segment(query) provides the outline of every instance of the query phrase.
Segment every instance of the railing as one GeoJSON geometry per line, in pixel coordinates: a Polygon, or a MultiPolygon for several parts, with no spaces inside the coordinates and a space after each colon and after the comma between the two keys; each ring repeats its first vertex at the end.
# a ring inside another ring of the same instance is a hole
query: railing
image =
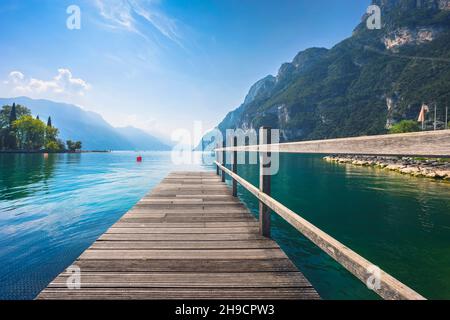
{"type": "Polygon", "coordinates": [[[217,174],[222,173],[222,181],[225,182],[226,173],[233,179],[233,195],[237,197],[237,182],[259,199],[259,211],[260,233],[266,237],[270,237],[270,210],[276,213],[360,280],[367,284],[368,279],[375,275],[379,283],[371,288],[384,299],[397,300],[424,300],[425,298],[387,273],[380,269],[370,262],[309,222],[270,196],[270,174],[266,174],[272,164],[267,160],[272,152],[324,154],[356,154],[373,155],[406,156],[450,157],[450,130],[390,135],[350,138],[278,144],[271,144],[270,137],[270,128],[260,128],[260,145],[238,146],[236,136],[233,142],[233,147],[216,148],[216,156],[217,174]],[[241,177],[237,173],[237,152],[258,152],[260,159],[260,184],[259,189],[241,177]],[[232,164],[232,170],[225,167],[226,151],[233,151],[232,164]],[[218,162],[220,152],[222,152],[222,163],[218,162]]]}

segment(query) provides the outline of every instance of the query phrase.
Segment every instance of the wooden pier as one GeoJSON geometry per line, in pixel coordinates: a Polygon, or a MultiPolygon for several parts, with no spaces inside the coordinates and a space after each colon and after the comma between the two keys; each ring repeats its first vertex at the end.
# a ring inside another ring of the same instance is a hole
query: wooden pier
{"type": "Polygon", "coordinates": [[[81,288],[72,290],[66,285],[71,274],[63,272],[56,278],[39,294],[38,299],[319,299],[318,293],[275,242],[260,235],[258,222],[214,172],[176,172],[171,174],[104,234],[73,263],[80,271],[81,288]]]}
{"type": "Polygon", "coordinates": [[[274,241],[270,239],[271,229],[271,214],[277,214],[299,232],[384,299],[395,300],[424,300],[424,297],[386,272],[271,197],[271,177],[278,168],[272,165],[272,155],[281,153],[318,154],[356,154],[402,156],[450,157],[450,130],[288,143],[271,143],[271,128],[261,127],[259,135],[259,145],[245,145],[245,136],[239,145],[238,135],[227,137],[232,143],[232,148],[217,138],[216,159],[216,175],[211,172],[180,172],[171,174],[81,255],[74,264],[75,270],[80,270],[80,288],[70,289],[72,273],[63,272],[40,293],[37,299],[320,299],[319,295],[274,241]],[[238,152],[257,152],[259,156],[259,189],[238,175],[238,152]],[[255,219],[237,197],[238,183],[259,200],[259,222],[255,219]],[[232,190],[225,185],[226,174],[232,179],[232,190]],[[226,163],[228,151],[233,162],[226,163]]]}

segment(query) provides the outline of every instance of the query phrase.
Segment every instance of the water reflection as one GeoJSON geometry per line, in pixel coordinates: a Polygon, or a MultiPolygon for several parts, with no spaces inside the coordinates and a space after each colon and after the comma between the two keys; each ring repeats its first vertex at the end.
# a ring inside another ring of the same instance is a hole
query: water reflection
{"type": "Polygon", "coordinates": [[[0,200],[13,200],[23,198],[28,196],[36,190],[30,187],[30,186],[37,183],[42,182],[46,185],[48,180],[53,174],[56,160],[59,155],[55,154],[49,154],[45,156],[42,154],[4,154],[0,156],[0,200]]]}

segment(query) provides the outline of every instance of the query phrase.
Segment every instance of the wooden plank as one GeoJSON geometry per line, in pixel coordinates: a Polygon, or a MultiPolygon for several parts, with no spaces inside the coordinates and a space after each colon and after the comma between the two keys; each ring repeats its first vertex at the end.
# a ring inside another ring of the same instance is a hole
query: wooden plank
{"type": "Polygon", "coordinates": [[[121,219],[122,223],[123,222],[128,219],[130,220],[135,219],[159,219],[163,222],[166,222],[170,219],[186,219],[185,222],[197,222],[196,219],[199,218],[208,218],[212,219],[211,222],[222,222],[221,218],[222,219],[227,219],[231,222],[236,221],[254,221],[254,218],[247,213],[235,213],[227,215],[220,214],[214,213],[193,213],[192,215],[180,213],[172,214],[164,214],[163,216],[143,213],[138,213],[134,214],[128,214],[121,219]],[[192,221],[188,220],[192,218],[192,221]]]}
{"type": "Polygon", "coordinates": [[[124,218],[120,221],[124,222],[147,223],[154,223],[159,222],[162,224],[169,224],[173,223],[175,224],[186,223],[190,223],[197,222],[202,223],[215,222],[213,223],[222,222],[253,222],[255,221],[251,218],[243,216],[241,217],[218,217],[201,215],[197,216],[189,217],[180,215],[174,216],[169,215],[164,218],[159,218],[143,217],[145,218],[136,217],[124,218]]]}
{"type": "Polygon", "coordinates": [[[150,260],[126,259],[112,261],[99,259],[91,260],[79,260],[74,263],[82,270],[88,272],[181,272],[211,272],[211,270],[218,272],[225,272],[234,273],[245,272],[249,273],[260,272],[295,272],[298,270],[288,258],[283,259],[261,259],[257,260],[237,259],[219,259],[215,260],[205,259],[196,259],[172,260],[168,259],[150,260]]]}
{"type": "Polygon", "coordinates": [[[219,194],[213,195],[182,195],[178,194],[177,193],[176,198],[200,198],[204,200],[207,199],[212,201],[216,199],[234,199],[232,196],[228,195],[219,194]]]}
{"type": "Polygon", "coordinates": [[[160,193],[169,194],[203,194],[228,194],[229,192],[230,191],[226,188],[228,187],[222,187],[208,188],[204,186],[199,186],[196,188],[193,187],[191,188],[173,187],[172,185],[172,187],[168,187],[161,190],[162,189],[155,190],[155,194],[150,194],[150,196],[154,196],[156,194],[162,194],[160,193]]]}
{"type": "Polygon", "coordinates": [[[142,233],[140,234],[133,232],[129,233],[105,233],[98,239],[103,240],[134,240],[157,241],[197,241],[201,240],[206,241],[212,241],[216,240],[221,241],[228,241],[251,240],[258,240],[265,239],[258,234],[251,233],[223,234],[148,234],[142,233]]]}
{"type": "Polygon", "coordinates": [[[208,259],[212,260],[221,259],[246,259],[250,260],[267,259],[283,259],[287,257],[280,249],[233,249],[215,250],[211,249],[205,250],[127,250],[101,250],[87,249],[80,257],[80,259],[103,259],[107,260],[136,259],[156,260],[159,259],[208,259]]]}
{"type": "Polygon", "coordinates": [[[154,209],[169,210],[173,210],[177,209],[180,210],[184,210],[201,209],[210,211],[217,210],[226,211],[230,209],[233,210],[240,209],[241,211],[245,208],[243,204],[240,203],[224,204],[211,203],[207,204],[199,204],[195,203],[187,204],[175,204],[177,203],[169,204],[153,204],[139,203],[134,207],[137,209],[154,209]]]}
{"type": "Polygon", "coordinates": [[[46,289],[40,296],[41,299],[55,300],[63,299],[72,300],[77,299],[90,300],[106,299],[115,300],[147,300],[151,299],[158,300],[176,300],[191,299],[195,296],[195,299],[206,300],[212,299],[217,300],[229,299],[238,300],[245,300],[249,299],[260,300],[266,300],[267,298],[279,300],[311,300],[320,299],[317,293],[312,287],[306,287],[302,288],[268,288],[246,289],[212,288],[205,289],[201,288],[191,289],[179,288],[175,289],[145,288],[136,289],[132,288],[111,289],[95,288],[77,290],[59,289],[46,289]]]}
{"type": "MultiPolygon", "coordinates": [[[[160,200],[171,201],[181,201],[186,199],[195,200],[199,202],[230,202],[235,201],[233,197],[230,195],[202,195],[204,194],[198,195],[189,194],[183,195],[172,195],[165,194],[161,195],[154,195],[154,197],[158,197],[160,200]]],[[[144,198],[143,197],[142,202],[149,202],[147,201],[151,198],[144,198]]]]}
{"type": "Polygon", "coordinates": [[[217,191],[224,190],[228,190],[226,186],[227,185],[221,184],[213,185],[193,184],[163,184],[165,185],[160,185],[157,190],[163,191],[164,190],[168,191],[173,190],[177,190],[181,189],[188,190],[213,190],[217,191]]]}
{"type": "Polygon", "coordinates": [[[198,199],[141,199],[138,203],[142,205],[151,205],[155,204],[156,205],[161,204],[178,205],[176,206],[185,205],[192,205],[196,206],[201,205],[212,205],[216,206],[220,205],[221,206],[223,205],[227,206],[229,205],[234,206],[236,205],[241,206],[243,205],[232,199],[229,201],[220,200],[216,200],[212,201],[207,199],[196,198],[198,199]]]}
{"type": "Polygon", "coordinates": [[[254,222],[216,222],[200,223],[196,222],[184,223],[169,223],[171,224],[163,223],[146,223],[124,222],[122,219],[121,222],[115,224],[113,228],[222,228],[230,228],[253,227],[258,227],[258,223],[253,221],[254,222]]]}
{"type": "Polygon", "coordinates": [[[192,185],[213,186],[219,186],[223,187],[223,184],[221,184],[221,181],[216,181],[200,179],[166,179],[162,182],[166,185],[192,185]]]}
{"type": "Polygon", "coordinates": [[[222,234],[245,233],[254,233],[260,230],[256,227],[253,228],[249,227],[221,228],[170,228],[166,227],[158,228],[148,228],[136,226],[134,227],[118,227],[114,226],[107,231],[107,233],[119,233],[154,234],[204,234],[202,235],[211,234],[222,234]]]}
{"type": "MultiPolygon", "coordinates": [[[[216,272],[208,273],[146,273],[135,273],[118,272],[120,273],[83,272],[83,288],[143,288],[147,287],[170,288],[192,288],[205,287],[238,288],[255,288],[280,287],[287,287],[291,288],[300,287],[308,287],[309,283],[297,272],[274,272],[270,273],[266,272],[256,273],[220,273],[216,272]]],[[[62,274],[49,284],[48,288],[67,288],[66,281],[72,275],[66,274],[62,274]]]]}
{"type": "Polygon", "coordinates": [[[274,249],[279,247],[275,242],[266,240],[254,241],[256,240],[236,241],[145,241],[140,240],[136,241],[97,241],[89,248],[94,249],[118,249],[122,250],[124,249],[129,250],[154,249],[189,249],[193,250],[212,249],[274,249]]]}
{"type": "Polygon", "coordinates": [[[206,208],[201,207],[195,208],[196,207],[188,208],[180,208],[176,207],[166,208],[161,208],[143,207],[138,205],[128,212],[133,213],[145,213],[176,214],[178,213],[183,214],[191,213],[193,214],[202,213],[224,213],[222,214],[231,213],[243,213],[248,212],[245,207],[225,208],[206,208]]]}

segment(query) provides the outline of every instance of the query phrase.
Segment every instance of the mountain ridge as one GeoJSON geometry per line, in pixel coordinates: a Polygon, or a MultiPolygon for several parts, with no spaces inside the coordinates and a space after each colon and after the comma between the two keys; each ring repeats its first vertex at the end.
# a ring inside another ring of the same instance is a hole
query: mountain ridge
{"type": "Polygon", "coordinates": [[[256,129],[262,126],[269,126],[280,129],[281,141],[309,140],[380,134],[384,133],[396,122],[407,119],[416,119],[423,102],[436,103],[440,106],[438,120],[442,121],[443,106],[450,103],[450,0],[374,0],[373,4],[379,5],[382,11],[382,30],[369,30],[366,25],[368,14],[364,13],[360,23],[355,28],[351,37],[343,40],[331,48],[312,48],[299,52],[293,60],[281,66],[276,77],[270,75],[260,80],[253,85],[243,103],[236,109],[228,113],[217,127],[224,135],[226,129],[256,129]]]}
{"type": "Polygon", "coordinates": [[[130,150],[153,151],[163,151],[170,150],[169,146],[162,142],[157,138],[140,129],[132,127],[118,128],[112,126],[99,114],[95,112],[86,110],[76,105],[43,99],[34,99],[22,96],[14,98],[0,98],[0,106],[14,103],[22,105],[29,108],[34,116],[39,115],[41,119],[45,119],[51,116],[54,126],[60,130],[60,138],[65,141],[68,140],[77,140],[82,141],[84,150],[115,150],[119,151],[130,150]]]}

